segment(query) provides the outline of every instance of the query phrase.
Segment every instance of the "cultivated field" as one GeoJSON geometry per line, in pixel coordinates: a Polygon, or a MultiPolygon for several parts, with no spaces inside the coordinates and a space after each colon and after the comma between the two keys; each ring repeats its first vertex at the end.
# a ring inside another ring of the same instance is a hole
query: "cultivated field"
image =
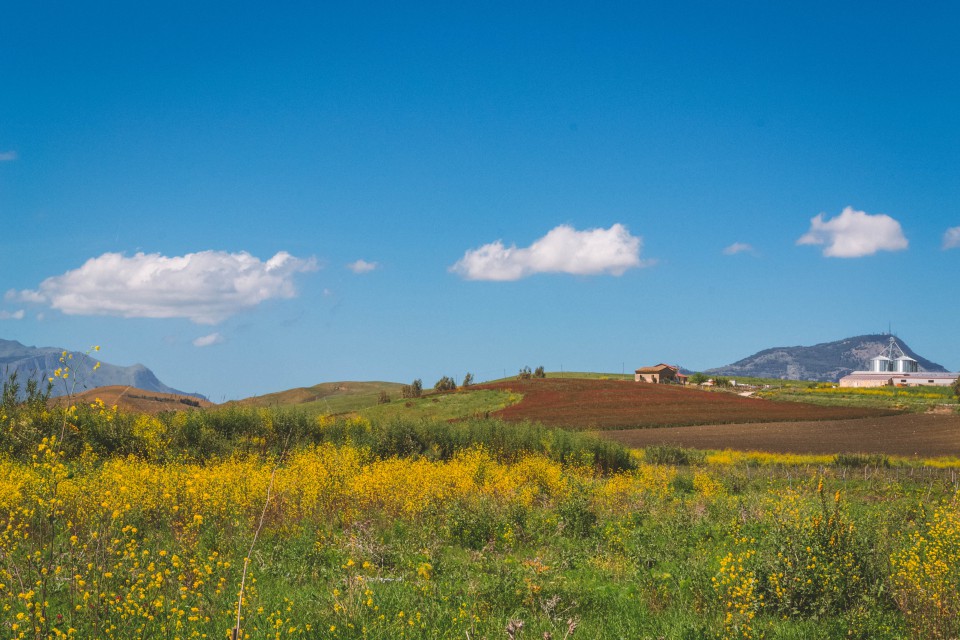
{"type": "Polygon", "coordinates": [[[523,400],[493,414],[503,420],[540,422],[547,425],[581,429],[626,429],[708,424],[835,420],[895,415],[895,410],[868,407],[818,406],[794,402],[782,402],[742,397],[731,393],[706,391],[670,385],[643,384],[625,381],[547,378],[543,379],[507,381],[481,385],[475,388],[509,391],[523,395],[523,400]]]}
{"type": "Polygon", "coordinates": [[[700,449],[730,449],[787,453],[833,454],[847,452],[926,457],[947,456],[960,456],[960,416],[904,414],[892,416],[826,421],[770,422],[752,424],[719,424],[651,429],[634,429],[602,432],[604,437],[632,448],[669,444],[700,449]]]}

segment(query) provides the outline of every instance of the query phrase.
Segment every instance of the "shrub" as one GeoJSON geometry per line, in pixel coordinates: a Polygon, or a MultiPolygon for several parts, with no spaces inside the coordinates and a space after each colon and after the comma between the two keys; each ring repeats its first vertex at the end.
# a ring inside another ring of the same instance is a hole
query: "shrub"
{"type": "Polygon", "coordinates": [[[833,462],[834,466],[848,468],[881,467],[884,468],[890,468],[891,464],[888,456],[881,454],[845,453],[835,455],[833,462]]]}
{"type": "Polygon", "coordinates": [[[960,510],[955,502],[935,509],[931,522],[922,522],[919,529],[910,535],[907,546],[892,556],[891,561],[894,599],[918,638],[955,638],[960,630],[960,510]]]}
{"type": "Polygon", "coordinates": [[[469,387],[473,384],[474,378],[472,373],[468,372],[465,376],[461,385],[464,388],[469,387]]]}
{"type": "Polygon", "coordinates": [[[646,461],[655,464],[660,464],[682,466],[686,466],[694,464],[702,464],[705,460],[705,453],[693,449],[689,449],[674,445],[655,445],[644,448],[644,457],[646,461]]]}
{"type": "Polygon", "coordinates": [[[532,378],[532,374],[531,370],[529,366],[526,366],[519,370],[518,375],[518,379],[523,380],[527,380],[532,378]]]}
{"type": "Polygon", "coordinates": [[[539,378],[541,379],[546,378],[546,374],[543,365],[537,367],[533,374],[533,378],[539,378]]]}
{"type": "Polygon", "coordinates": [[[843,506],[839,490],[831,499],[826,497],[822,478],[817,486],[817,503],[815,508],[798,493],[790,492],[780,497],[773,509],[774,524],[768,541],[775,553],[767,572],[770,594],[768,604],[784,615],[819,616],[843,612],[877,581],[870,563],[871,545],[860,537],[858,528],[843,506]]]}

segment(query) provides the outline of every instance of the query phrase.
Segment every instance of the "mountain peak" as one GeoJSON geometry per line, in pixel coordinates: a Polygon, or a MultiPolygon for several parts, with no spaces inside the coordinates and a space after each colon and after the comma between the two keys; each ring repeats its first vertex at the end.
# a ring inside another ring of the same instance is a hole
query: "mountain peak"
{"type": "MultiPolygon", "coordinates": [[[[75,375],[71,380],[79,380],[79,385],[74,391],[78,393],[93,388],[116,385],[133,387],[153,392],[205,398],[201,394],[181,392],[161,382],[151,370],[142,364],[135,364],[127,367],[109,364],[95,359],[84,353],[67,351],[73,357],[69,364],[75,375]],[[94,369],[98,361],[100,366],[94,369]]],[[[61,348],[25,346],[17,341],[0,339],[0,374],[5,379],[11,374],[16,373],[21,384],[30,379],[45,381],[54,375],[54,371],[61,366],[60,357],[65,350],[61,348]]],[[[52,392],[54,396],[65,395],[65,388],[55,384],[52,392]]]]}

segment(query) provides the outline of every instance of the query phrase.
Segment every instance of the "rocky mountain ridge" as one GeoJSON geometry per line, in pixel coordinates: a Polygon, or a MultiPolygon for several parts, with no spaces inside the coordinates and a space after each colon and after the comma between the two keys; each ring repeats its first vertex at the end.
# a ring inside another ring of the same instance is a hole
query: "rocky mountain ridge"
{"type": "MultiPolygon", "coordinates": [[[[88,389],[116,385],[133,387],[147,391],[193,397],[204,398],[201,394],[180,391],[161,382],[151,370],[142,364],[136,364],[129,366],[119,366],[100,361],[80,352],[66,351],[74,356],[70,361],[70,365],[74,370],[75,379],[79,382],[73,392],[80,393],[88,389]],[[99,361],[100,367],[93,368],[99,361]]],[[[16,341],[0,339],[0,376],[5,382],[14,372],[22,386],[27,380],[34,379],[45,383],[61,365],[60,358],[65,350],[61,348],[26,346],[16,341]]],[[[51,390],[54,396],[64,395],[67,390],[64,385],[58,384],[51,390]]]]}

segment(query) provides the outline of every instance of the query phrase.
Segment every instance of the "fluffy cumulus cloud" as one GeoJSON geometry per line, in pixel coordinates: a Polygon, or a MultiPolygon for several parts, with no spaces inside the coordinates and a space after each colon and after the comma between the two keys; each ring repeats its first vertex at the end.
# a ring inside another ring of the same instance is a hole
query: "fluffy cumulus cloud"
{"type": "Polygon", "coordinates": [[[594,229],[579,231],[568,225],[558,226],[526,248],[519,248],[514,245],[507,247],[499,240],[468,251],[450,270],[469,280],[513,281],[538,273],[561,273],[577,275],[592,275],[609,274],[619,276],[629,269],[649,265],[650,261],[642,261],[640,257],[642,239],[629,233],[623,224],[614,224],[608,229],[594,229]]]}
{"type": "Polygon", "coordinates": [[[222,343],[226,340],[218,331],[210,334],[196,338],[191,343],[196,347],[206,347],[222,343]]]}
{"type": "Polygon", "coordinates": [[[22,309],[12,312],[0,310],[0,320],[22,320],[25,316],[25,311],[22,309]]]}
{"type": "Polygon", "coordinates": [[[950,228],[944,233],[942,247],[944,249],[960,248],[960,226],[950,228]]]}
{"type": "Polygon", "coordinates": [[[810,230],[797,241],[797,245],[826,245],[822,255],[829,257],[854,258],[871,255],[879,251],[898,251],[908,248],[908,239],[904,236],[900,223],[890,216],[883,214],[871,215],[848,206],[835,218],[825,221],[823,212],[812,218],[810,230]]]}
{"type": "Polygon", "coordinates": [[[755,251],[751,244],[736,242],[723,249],[723,255],[734,255],[742,253],[754,253],[755,251]]]}
{"type": "Polygon", "coordinates": [[[361,274],[368,273],[377,269],[380,265],[376,262],[369,262],[362,259],[359,259],[354,262],[348,264],[347,268],[356,274],[361,274]]]}
{"type": "Polygon", "coordinates": [[[45,279],[37,289],[17,292],[16,298],[23,301],[46,304],[69,315],[102,315],[151,318],[186,318],[198,324],[216,324],[237,313],[271,299],[287,299],[296,296],[293,274],[317,270],[315,259],[300,259],[281,251],[265,262],[245,252],[204,251],[174,257],[140,253],[130,256],[117,253],[107,253],[89,260],[79,268],[45,279]]]}

